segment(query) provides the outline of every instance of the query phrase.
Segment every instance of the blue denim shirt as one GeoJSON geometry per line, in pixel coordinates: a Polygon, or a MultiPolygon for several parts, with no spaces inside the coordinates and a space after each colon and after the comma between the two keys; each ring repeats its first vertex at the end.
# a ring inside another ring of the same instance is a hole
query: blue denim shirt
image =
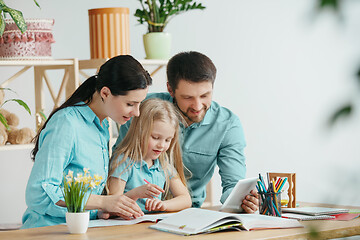
{"type": "MultiPolygon", "coordinates": [[[[212,101],[211,105],[202,121],[198,123],[194,123],[186,128],[182,125],[180,126],[181,130],[180,139],[181,137],[183,159],[184,165],[190,170],[191,175],[185,171],[185,175],[189,177],[188,182],[193,207],[201,207],[206,197],[206,186],[212,177],[216,166],[218,164],[223,189],[220,201],[224,202],[236,184],[238,180],[245,178],[246,170],[244,151],[246,144],[243,129],[239,119],[236,115],[229,110],[212,101]]],[[[158,98],[172,102],[173,100],[169,93],[152,93],[146,98],[158,98]]],[[[121,126],[119,136],[115,145],[121,142],[126,134],[129,127],[130,121],[126,124],[121,126]]]]}
{"type": "MultiPolygon", "coordinates": [[[[28,207],[23,216],[23,224],[22,228],[29,228],[61,224],[65,222],[65,214],[68,210],[55,204],[60,200],[64,200],[60,186],[63,179],[63,174],[68,174],[69,169],[73,171],[75,176],[79,172],[83,172],[84,167],[89,169],[91,175],[98,174],[103,177],[102,182],[99,186],[92,190],[92,194],[101,194],[106,182],[108,171],[109,156],[108,145],[109,140],[108,121],[105,119],[100,125],[100,120],[88,106],[73,106],[60,110],[51,117],[46,127],[41,133],[39,137],[39,150],[36,155],[35,160],[28,182],[26,190],[26,203],[28,207]]],[[[90,218],[95,219],[97,215],[97,210],[90,211],[90,218]]]]}

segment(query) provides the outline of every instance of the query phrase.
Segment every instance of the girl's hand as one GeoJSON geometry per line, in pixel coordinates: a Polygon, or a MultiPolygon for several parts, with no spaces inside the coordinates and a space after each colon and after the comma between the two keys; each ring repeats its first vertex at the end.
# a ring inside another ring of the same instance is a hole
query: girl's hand
{"type": "MultiPolygon", "coordinates": [[[[135,201],[128,197],[124,195],[109,195],[104,197],[102,206],[102,210],[105,212],[112,213],[117,216],[119,216],[125,219],[130,219],[140,217],[144,215],[144,214],[140,208],[136,203],[135,201]]],[[[108,217],[105,213],[103,217],[108,217]]]]}
{"type": "Polygon", "coordinates": [[[154,198],[151,198],[146,200],[145,209],[149,211],[166,211],[166,204],[162,201],[158,199],[154,198]]]}
{"type": "Polygon", "coordinates": [[[145,184],[141,186],[133,189],[129,191],[126,193],[124,194],[126,195],[135,200],[136,200],[139,198],[151,198],[158,197],[160,194],[165,192],[162,188],[154,184],[145,184]]]}

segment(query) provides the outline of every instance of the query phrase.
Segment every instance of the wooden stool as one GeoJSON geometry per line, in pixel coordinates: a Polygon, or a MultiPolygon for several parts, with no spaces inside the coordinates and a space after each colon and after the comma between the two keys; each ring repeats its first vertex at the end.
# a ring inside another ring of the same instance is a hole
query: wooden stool
{"type": "Polygon", "coordinates": [[[296,174],[294,173],[268,173],[268,174],[270,181],[273,180],[274,182],[276,181],[278,177],[287,177],[287,180],[289,184],[288,192],[287,192],[289,199],[289,201],[287,205],[287,208],[295,208],[296,206],[296,174]]]}

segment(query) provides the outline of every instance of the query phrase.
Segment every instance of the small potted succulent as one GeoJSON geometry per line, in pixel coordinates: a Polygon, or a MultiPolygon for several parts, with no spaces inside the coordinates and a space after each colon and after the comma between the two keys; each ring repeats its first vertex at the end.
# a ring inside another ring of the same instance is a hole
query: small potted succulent
{"type": "Polygon", "coordinates": [[[148,24],[148,33],[144,35],[144,46],[146,54],[146,58],[151,59],[168,59],[170,55],[171,43],[171,36],[169,33],[165,33],[164,30],[167,25],[172,18],[177,15],[188,11],[198,9],[202,10],[205,9],[205,6],[192,0],[139,0],[142,9],[137,9],[134,15],[137,19],[140,24],[148,24]]]}

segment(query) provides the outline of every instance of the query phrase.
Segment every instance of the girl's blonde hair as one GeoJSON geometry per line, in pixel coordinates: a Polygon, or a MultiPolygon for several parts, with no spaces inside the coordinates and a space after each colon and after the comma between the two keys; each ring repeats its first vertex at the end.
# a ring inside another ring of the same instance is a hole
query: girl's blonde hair
{"type": "MultiPolygon", "coordinates": [[[[174,166],[181,181],[186,186],[186,180],[184,174],[184,169],[182,159],[181,149],[179,141],[179,121],[185,124],[183,119],[172,103],[156,98],[145,100],[140,106],[140,117],[134,117],[130,125],[128,132],[122,141],[117,147],[110,160],[109,176],[111,176],[119,165],[123,164],[128,157],[130,160],[128,164],[120,175],[128,169],[132,167],[136,162],[142,161],[144,155],[146,157],[147,151],[148,141],[152,133],[154,122],[159,120],[162,121],[169,122],[174,126],[175,132],[174,136],[167,151],[160,154],[159,159],[161,166],[164,171],[166,179],[164,197],[169,198],[169,173],[172,173],[173,166],[174,166]],[[121,154],[123,154],[122,160],[118,159],[121,154]]],[[[107,190],[108,188],[109,180],[107,183],[107,190]]]]}

